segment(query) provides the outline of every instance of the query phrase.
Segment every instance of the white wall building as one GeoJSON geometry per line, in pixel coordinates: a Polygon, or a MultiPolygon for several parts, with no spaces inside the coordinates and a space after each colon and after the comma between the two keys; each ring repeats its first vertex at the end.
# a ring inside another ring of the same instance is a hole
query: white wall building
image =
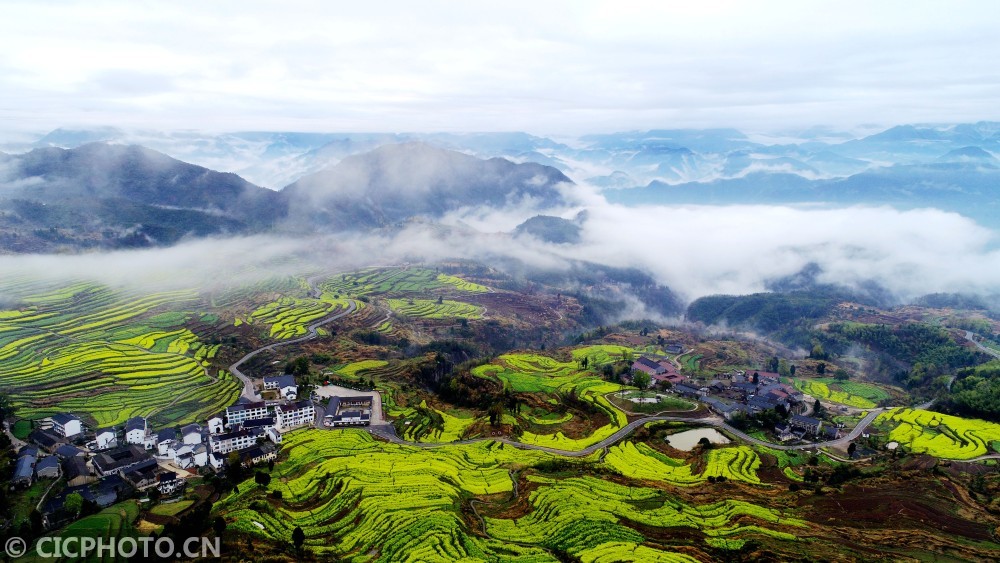
{"type": "Polygon", "coordinates": [[[263,418],[267,417],[269,413],[267,405],[263,402],[257,402],[253,403],[240,403],[226,408],[226,413],[227,423],[231,429],[247,420],[263,418]]]}
{"type": "Polygon", "coordinates": [[[280,405],[275,408],[276,427],[280,430],[286,430],[300,426],[313,424],[315,417],[315,407],[311,402],[305,401],[302,401],[287,405],[280,405]]]}
{"type": "Polygon", "coordinates": [[[61,436],[68,438],[72,438],[83,432],[82,422],[79,418],[72,414],[60,413],[51,417],[53,424],[53,430],[61,436]]]}

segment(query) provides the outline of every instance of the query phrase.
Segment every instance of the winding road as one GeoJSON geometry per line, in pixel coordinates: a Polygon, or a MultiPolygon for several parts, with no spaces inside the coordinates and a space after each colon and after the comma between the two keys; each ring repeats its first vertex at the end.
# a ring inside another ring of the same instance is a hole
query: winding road
{"type": "Polygon", "coordinates": [[[981,351],[998,359],[1000,359],[1000,352],[994,349],[988,347],[984,345],[978,341],[974,339],[974,334],[970,331],[965,331],[965,339],[971,342],[981,351]]]}
{"type": "MultiPolygon", "coordinates": [[[[664,415],[642,417],[631,422],[608,437],[580,450],[564,450],[537,444],[522,443],[506,437],[485,437],[449,442],[415,442],[398,437],[392,424],[380,424],[369,426],[369,432],[373,435],[397,444],[423,448],[435,448],[489,441],[500,442],[519,449],[543,451],[551,454],[569,457],[586,457],[597,451],[605,449],[623,439],[645,424],[662,421],[694,422],[722,429],[747,443],[778,450],[812,450],[821,448],[843,446],[858,438],[886,408],[871,409],[847,435],[837,439],[820,442],[790,445],[770,443],[751,436],[730,425],[723,419],[716,416],[697,418],[664,415]]],[[[357,301],[349,300],[347,307],[307,327],[308,335],[299,338],[270,344],[252,351],[230,366],[230,371],[242,380],[244,385],[242,396],[251,401],[261,401],[262,397],[256,392],[250,378],[239,369],[241,365],[262,352],[307,341],[317,337],[317,329],[357,311],[357,301]]],[[[1000,459],[1000,454],[989,454],[965,461],[981,461],[991,459],[1000,459]]],[[[973,341],[978,347],[1000,358],[1000,354],[973,341]]],[[[967,338],[972,341],[971,333],[967,333],[967,338]]]]}
{"type": "Polygon", "coordinates": [[[558,449],[536,444],[528,444],[502,437],[484,437],[450,442],[426,443],[409,441],[398,437],[393,426],[388,424],[369,427],[372,434],[397,444],[428,448],[435,448],[490,440],[504,443],[520,449],[536,450],[567,457],[586,457],[623,439],[640,427],[651,422],[667,421],[684,422],[695,422],[723,429],[741,439],[749,443],[777,450],[797,450],[841,446],[859,437],[884,409],[873,409],[847,436],[834,440],[805,444],[791,445],[775,444],[755,438],[733,427],[718,417],[695,418],[674,416],[653,416],[640,418],[621,428],[612,435],[581,450],[575,451],[558,449]]]}
{"type": "Polygon", "coordinates": [[[250,359],[263,352],[273,350],[280,347],[292,345],[313,339],[318,336],[317,329],[323,326],[350,314],[357,310],[357,303],[353,300],[348,300],[348,307],[318,321],[307,327],[308,335],[294,339],[270,344],[252,351],[247,354],[229,367],[230,372],[242,380],[244,386],[242,397],[255,403],[262,400],[261,395],[257,393],[250,378],[238,368],[250,359]]]}

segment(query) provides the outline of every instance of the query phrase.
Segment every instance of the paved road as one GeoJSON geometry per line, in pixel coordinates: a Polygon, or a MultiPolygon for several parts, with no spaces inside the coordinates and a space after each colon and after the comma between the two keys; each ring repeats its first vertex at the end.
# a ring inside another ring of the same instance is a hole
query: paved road
{"type": "Polygon", "coordinates": [[[244,387],[242,397],[254,402],[263,400],[261,395],[257,393],[250,378],[239,369],[240,366],[253,357],[263,352],[273,350],[280,347],[296,344],[313,339],[317,337],[317,329],[354,312],[358,308],[355,300],[349,300],[347,308],[330,316],[326,317],[307,327],[308,335],[299,338],[270,344],[250,352],[229,367],[230,372],[242,380],[244,387]]]}
{"type": "Polygon", "coordinates": [[[506,438],[493,438],[487,437],[444,443],[422,443],[405,440],[397,436],[392,425],[374,425],[370,427],[371,433],[395,443],[425,448],[433,448],[491,440],[501,442],[520,449],[536,450],[569,457],[584,457],[609,446],[623,439],[639,427],[651,422],[664,421],[695,422],[724,429],[744,441],[777,450],[792,450],[811,449],[844,445],[860,436],[884,409],[874,409],[846,436],[836,440],[805,444],[793,445],[775,444],[763,441],[748,435],[734,428],[718,417],[695,418],[671,416],[654,416],[641,418],[622,428],[612,435],[582,450],[570,451],[533,444],[526,444],[506,438]]]}
{"type": "Polygon", "coordinates": [[[992,356],[996,358],[1000,359],[1000,352],[993,349],[985,346],[978,341],[974,339],[973,333],[970,331],[965,331],[965,338],[969,341],[973,343],[979,350],[992,356]]]}

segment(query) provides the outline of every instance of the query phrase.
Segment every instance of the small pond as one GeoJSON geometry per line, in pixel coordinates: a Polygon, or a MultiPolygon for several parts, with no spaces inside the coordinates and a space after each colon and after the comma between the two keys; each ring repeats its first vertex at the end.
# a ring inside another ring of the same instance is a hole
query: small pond
{"type": "Polygon", "coordinates": [[[727,444],[731,442],[727,437],[714,428],[700,428],[689,430],[667,436],[668,443],[674,448],[683,451],[690,451],[696,447],[701,438],[707,438],[712,444],[727,444]]]}

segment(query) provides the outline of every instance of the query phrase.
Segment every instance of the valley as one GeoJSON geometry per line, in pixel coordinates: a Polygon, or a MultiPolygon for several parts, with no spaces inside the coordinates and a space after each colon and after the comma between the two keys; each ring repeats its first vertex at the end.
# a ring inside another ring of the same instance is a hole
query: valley
{"type": "MultiPolygon", "coordinates": [[[[949,556],[986,561],[1000,547],[994,529],[1000,518],[990,492],[999,487],[1000,424],[915,408],[924,396],[866,374],[867,359],[831,351],[791,352],[782,344],[729,332],[710,333],[694,324],[663,326],[651,321],[631,321],[584,331],[582,297],[559,286],[517,286],[501,271],[473,263],[445,263],[262,277],[253,283],[144,292],[83,281],[59,285],[20,278],[2,288],[12,301],[0,315],[4,380],[10,383],[12,439],[33,441],[38,432],[56,435],[60,415],[80,417],[84,434],[57,442],[83,444],[101,430],[140,418],[153,429],[199,424],[210,455],[204,467],[152,449],[155,471],[179,473],[188,485],[161,497],[182,499],[174,512],[143,487],[121,489],[102,512],[82,516],[75,529],[139,499],[139,512],[109,534],[212,534],[212,522],[221,519],[226,551],[280,559],[335,557],[359,560],[692,561],[740,558],[806,559],[949,556]],[[259,425],[237,421],[235,408],[273,411],[278,424],[212,465],[216,449],[259,425]],[[865,502],[895,507],[891,542],[882,534],[890,516],[854,519],[842,510],[865,502]],[[299,398],[286,399],[266,386],[282,377],[292,378],[299,398]],[[715,428],[716,438],[681,447],[683,432],[715,428]],[[356,419],[342,403],[357,395],[373,417],[356,419]],[[311,404],[307,418],[286,418],[303,404],[311,404]],[[210,432],[216,412],[227,433],[210,432]],[[301,549],[291,545],[296,528],[305,536],[301,549]]],[[[831,325],[893,316],[942,322],[941,309],[856,310],[839,303],[814,321],[822,334],[870,336],[831,325]]],[[[55,530],[69,522],[59,494],[51,491],[31,500],[54,511],[43,517],[55,530]]],[[[957,327],[948,346],[976,348],[957,327]]],[[[951,322],[963,326],[968,313],[950,311],[951,322]]],[[[97,492],[108,477],[87,485],[97,492]]],[[[13,528],[30,531],[26,518],[13,528]]],[[[15,502],[29,492],[8,493],[15,502]]]]}

